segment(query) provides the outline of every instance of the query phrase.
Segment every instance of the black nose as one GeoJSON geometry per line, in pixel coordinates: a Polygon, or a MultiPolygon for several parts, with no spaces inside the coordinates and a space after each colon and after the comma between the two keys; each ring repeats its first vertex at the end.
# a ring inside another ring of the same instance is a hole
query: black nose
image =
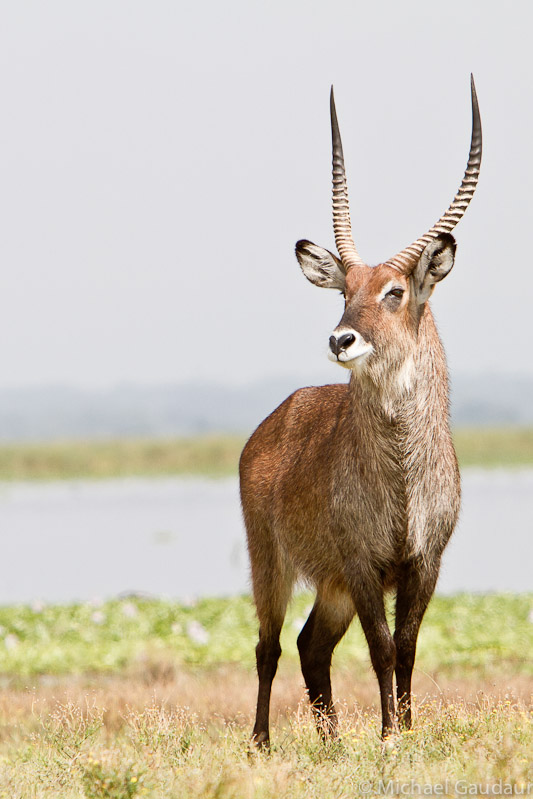
{"type": "Polygon", "coordinates": [[[355,335],[352,333],[345,333],[337,339],[335,335],[330,336],[329,343],[330,348],[332,352],[337,356],[341,351],[345,350],[352,345],[355,341],[355,335]]]}

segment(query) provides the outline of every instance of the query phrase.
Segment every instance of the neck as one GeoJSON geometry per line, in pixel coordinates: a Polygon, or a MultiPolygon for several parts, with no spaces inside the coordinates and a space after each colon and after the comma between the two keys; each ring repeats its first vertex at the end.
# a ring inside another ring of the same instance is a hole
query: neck
{"type": "Polygon", "coordinates": [[[365,417],[365,424],[383,429],[396,428],[402,439],[409,440],[415,435],[418,440],[422,437],[429,441],[431,435],[440,438],[449,436],[448,405],[448,382],[446,360],[430,309],[427,307],[420,324],[416,344],[411,352],[393,366],[380,367],[371,365],[367,372],[351,375],[350,390],[353,407],[365,417]]]}

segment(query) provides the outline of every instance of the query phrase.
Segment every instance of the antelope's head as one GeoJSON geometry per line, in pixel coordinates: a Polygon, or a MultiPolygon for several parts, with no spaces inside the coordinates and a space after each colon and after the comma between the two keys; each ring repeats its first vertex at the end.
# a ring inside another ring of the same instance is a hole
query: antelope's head
{"type": "Polygon", "coordinates": [[[463,215],[475,191],[480,170],[482,141],[480,117],[473,77],[471,82],[472,116],[472,137],[467,167],[462,183],[451,205],[434,226],[423,236],[389,260],[374,267],[367,266],[358,254],[352,236],[343,153],[332,88],[330,101],[333,151],[333,224],[339,257],[307,240],[298,241],[295,254],[305,276],[316,286],[340,290],[345,299],[344,314],[329,339],[329,358],[343,366],[360,373],[372,367],[382,367],[401,369],[416,345],[419,324],[427,301],[437,283],[449,274],[453,266],[456,244],[451,232],[463,215]]]}

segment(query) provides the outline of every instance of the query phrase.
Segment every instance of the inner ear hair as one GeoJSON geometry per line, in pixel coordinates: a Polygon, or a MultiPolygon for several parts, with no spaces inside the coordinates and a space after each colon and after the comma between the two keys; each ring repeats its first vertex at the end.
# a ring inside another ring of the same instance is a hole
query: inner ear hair
{"type": "Polygon", "coordinates": [[[455,239],[448,233],[442,233],[427,244],[411,276],[415,291],[417,305],[422,305],[429,299],[436,283],[440,281],[447,276],[453,267],[456,247],[455,239]]]}
{"type": "Polygon", "coordinates": [[[416,271],[421,273],[422,280],[427,271],[436,278],[436,282],[446,276],[453,266],[456,248],[456,243],[454,237],[448,233],[442,233],[435,239],[428,243],[421,256],[416,271]]]}
{"type": "Polygon", "coordinates": [[[437,282],[444,278],[449,272],[453,266],[456,248],[456,243],[454,238],[448,233],[443,233],[429,243],[425,248],[414,270],[414,276],[417,284],[421,289],[428,276],[434,279],[432,282],[437,282]]]}
{"type": "Polygon", "coordinates": [[[303,273],[310,282],[320,287],[338,289],[343,292],[345,285],[345,268],[339,258],[329,251],[307,240],[299,240],[296,245],[296,256],[303,273]]]}

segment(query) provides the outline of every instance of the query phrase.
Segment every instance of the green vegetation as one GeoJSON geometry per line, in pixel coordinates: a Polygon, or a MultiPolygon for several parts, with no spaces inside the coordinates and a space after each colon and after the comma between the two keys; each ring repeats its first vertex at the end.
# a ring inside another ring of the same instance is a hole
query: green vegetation
{"type": "Polygon", "coordinates": [[[502,467],[533,466],[533,428],[524,428],[510,427],[508,428],[462,428],[454,430],[454,441],[461,466],[502,467]]]}
{"type": "MultiPolygon", "coordinates": [[[[237,474],[239,456],[246,439],[242,436],[230,435],[208,435],[187,438],[169,439],[96,440],[35,444],[4,445],[0,447],[0,480],[42,480],[139,476],[200,475],[215,477],[237,474]]],[[[454,437],[461,466],[503,467],[533,466],[533,428],[469,428],[455,430],[454,437]]]]}
{"type": "Polygon", "coordinates": [[[478,785],[478,795],[492,785],[504,796],[499,783],[533,791],[532,621],[533,595],[466,595],[434,598],[423,626],[415,675],[414,729],[381,744],[377,685],[368,664],[368,654],[357,622],[335,655],[334,682],[340,719],[340,738],[324,744],[314,729],[299,673],[295,639],[312,599],[307,593],[294,599],[283,635],[284,652],[273,695],[271,757],[249,752],[248,742],[255,702],[256,682],[253,663],[257,626],[249,597],[201,601],[191,607],[163,601],[129,598],[100,604],[0,608],[0,797],[31,797],[35,799],[111,799],[185,797],[212,799],[272,799],[282,796],[294,799],[336,799],[368,795],[423,795],[419,786],[448,786],[433,793],[468,796],[467,785],[478,785]]]}
{"type": "Polygon", "coordinates": [[[71,441],[54,443],[5,445],[0,447],[0,480],[44,480],[90,478],[95,479],[134,476],[202,475],[215,477],[236,474],[239,455],[245,443],[245,437],[226,435],[210,435],[187,438],[171,439],[138,439],[71,441]]]}
{"type": "MultiPolygon", "coordinates": [[[[188,607],[170,601],[132,598],[109,601],[97,607],[91,603],[47,606],[35,609],[24,606],[0,607],[0,674],[14,676],[99,672],[116,673],[136,663],[162,659],[190,667],[212,667],[220,664],[237,663],[253,669],[257,627],[253,604],[249,596],[227,599],[203,599],[188,607]]],[[[417,664],[425,671],[451,674],[473,672],[496,676],[507,673],[533,675],[533,662],[530,655],[533,650],[533,596],[500,594],[478,595],[465,594],[451,597],[435,596],[426,615],[419,640],[417,664]]],[[[296,596],[292,602],[282,636],[283,659],[297,664],[296,636],[310,610],[313,596],[305,593],[296,596]]],[[[335,660],[340,665],[356,662],[358,670],[368,667],[368,651],[359,625],[354,623],[336,651],[335,660]]]]}

